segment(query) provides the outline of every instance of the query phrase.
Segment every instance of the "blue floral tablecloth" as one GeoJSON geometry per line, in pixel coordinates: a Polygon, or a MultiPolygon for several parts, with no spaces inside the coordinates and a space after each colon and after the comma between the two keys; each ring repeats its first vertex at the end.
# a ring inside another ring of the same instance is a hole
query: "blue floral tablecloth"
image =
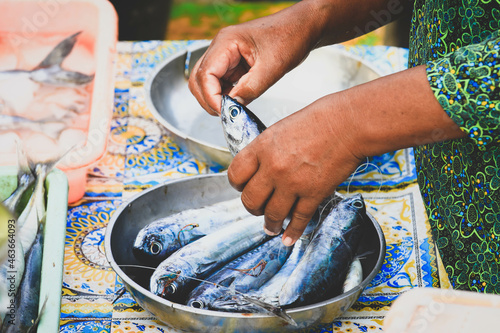
{"type": "MultiPolygon", "coordinates": [[[[123,286],[105,259],[103,242],[107,223],[118,206],[143,189],[177,178],[222,171],[197,160],[172,142],[162,125],[156,121],[148,110],[145,101],[144,82],[155,66],[171,55],[186,47],[190,41],[152,41],[148,42],[120,42],[118,46],[114,116],[106,155],[90,169],[85,197],[68,210],[60,327],[60,332],[176,332],[162,324],[137,304],[127,292],[113,302],[123,286]]],[[[366,200],[368,210],[377,220],[383,229],[387,242],[387,253],[382,269],[352,308],[330,324],[311,328],[309,332],[369,332],[382,330],[384,316],[395,299],[404,292],[415,287],[448,287],[448,282],[438,268],[438,262],[417,184],[413,153],[410,148],[375,157],[339,190],[344,193],[361,192],[366,200]]],[[[407,49],[377,46],[372,47],[354,46],[346,50],[369,62],[385,75],[406,68],[407,49]]]]}

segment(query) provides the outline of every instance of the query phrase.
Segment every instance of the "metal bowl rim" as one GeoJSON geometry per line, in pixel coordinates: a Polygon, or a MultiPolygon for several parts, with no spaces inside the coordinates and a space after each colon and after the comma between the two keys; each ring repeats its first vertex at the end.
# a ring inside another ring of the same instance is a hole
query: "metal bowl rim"
{"type": "MultiPolygon", "coordinates": [[[[115,222],[121,214],[132,202],[154,190],[177,183],[202,178],[227,176],[227,171],[219,173],[203,175],[199,175],[173,180],[160,184],[156,185],[133,196],[118,207],[110,219],[106,229],[104,244],[106,257],[115,272],[124,282],[126,286],[131,286],[136,290],[158,302],[166,306],[177,309],[186,311],[191,313],[207,315],[219,317],[242,318],[249,318],[248,314],[239,313],[223,312],[193,308],[182,304],[171,302],[152,293],[148,290],[139,285],[126,274],[118,265],[114,259],[111,249],[110,241],[115,222]]],[[[379,224],[368,212],[367,215],[377,231],[381,249],[376,263],[373,269],[367,277],[356,287],[347,292],[323,301],[309,305],[295,308],[287,309],[287,313],[292,314],[313,309],[327,305],[341,299],[347,298],[357,293],[361,293],[379,272],[385,257],[386,247],[385,237],[379,224]]],[[[265,314],[252,313],[252,318],[269,318],[273,316],[265,314]]]]}

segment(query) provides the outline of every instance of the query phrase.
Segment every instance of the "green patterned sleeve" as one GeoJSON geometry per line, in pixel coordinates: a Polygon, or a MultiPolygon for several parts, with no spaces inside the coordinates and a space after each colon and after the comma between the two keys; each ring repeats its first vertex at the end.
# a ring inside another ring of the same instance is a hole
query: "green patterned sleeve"
{"type": "Polygon", "coordinates": [[[489,143],[500,141],[500,80],[499,76],[500,66],[499,52],[500,48],[500,36],[498,32],[479,43],[465,46],[435,61],[427,62],[427,76],[432,90],[439,103],[454,122],[473,139],[481,150],[485,150],[489,143]]]}

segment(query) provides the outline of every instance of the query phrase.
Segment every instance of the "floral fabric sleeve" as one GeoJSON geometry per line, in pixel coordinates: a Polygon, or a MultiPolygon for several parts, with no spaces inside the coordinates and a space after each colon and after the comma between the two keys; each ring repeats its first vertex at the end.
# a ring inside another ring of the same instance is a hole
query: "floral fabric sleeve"
{"type": "Polygon", "coordinates": [[[500,35],[498,31],[490,37],[479,43],[461,47],[456,51],[448,54],[438,60],[427,62],[427,75],[431,88],[439,103],[454,122],[458,124],[463,131],[467,132],[469,136],[478,146],[479,150],[485,150],[488,144],[494,142],[500,142],[500,79],[499,75],[500,67],[499,51],[500,47],[500,35]]]}

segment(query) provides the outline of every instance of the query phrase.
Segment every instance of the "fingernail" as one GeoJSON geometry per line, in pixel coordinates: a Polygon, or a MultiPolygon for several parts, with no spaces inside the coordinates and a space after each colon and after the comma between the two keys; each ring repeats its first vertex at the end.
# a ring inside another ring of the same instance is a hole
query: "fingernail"
{"type": "Polygon", "coordinates": [[[245,103],[245,102],[242,98],[238,96],[234,96],[234,99],[239,103],[244,105],[245,103]]]}
{"type": "Polygon", "coordinates": [[[268,228],[264,227],[264,231],[267,235],[271,236],[275,236],[279,234],[280,233],[276,233],[267,229],[268,228]]]}
{"type": "Polygon", "coordinates": [[[287,236],[282,240],[284,241],[282,241],[284,245],[288,247],[288,246],[292,246],[294,242],[292,238],[287,236]]]}

